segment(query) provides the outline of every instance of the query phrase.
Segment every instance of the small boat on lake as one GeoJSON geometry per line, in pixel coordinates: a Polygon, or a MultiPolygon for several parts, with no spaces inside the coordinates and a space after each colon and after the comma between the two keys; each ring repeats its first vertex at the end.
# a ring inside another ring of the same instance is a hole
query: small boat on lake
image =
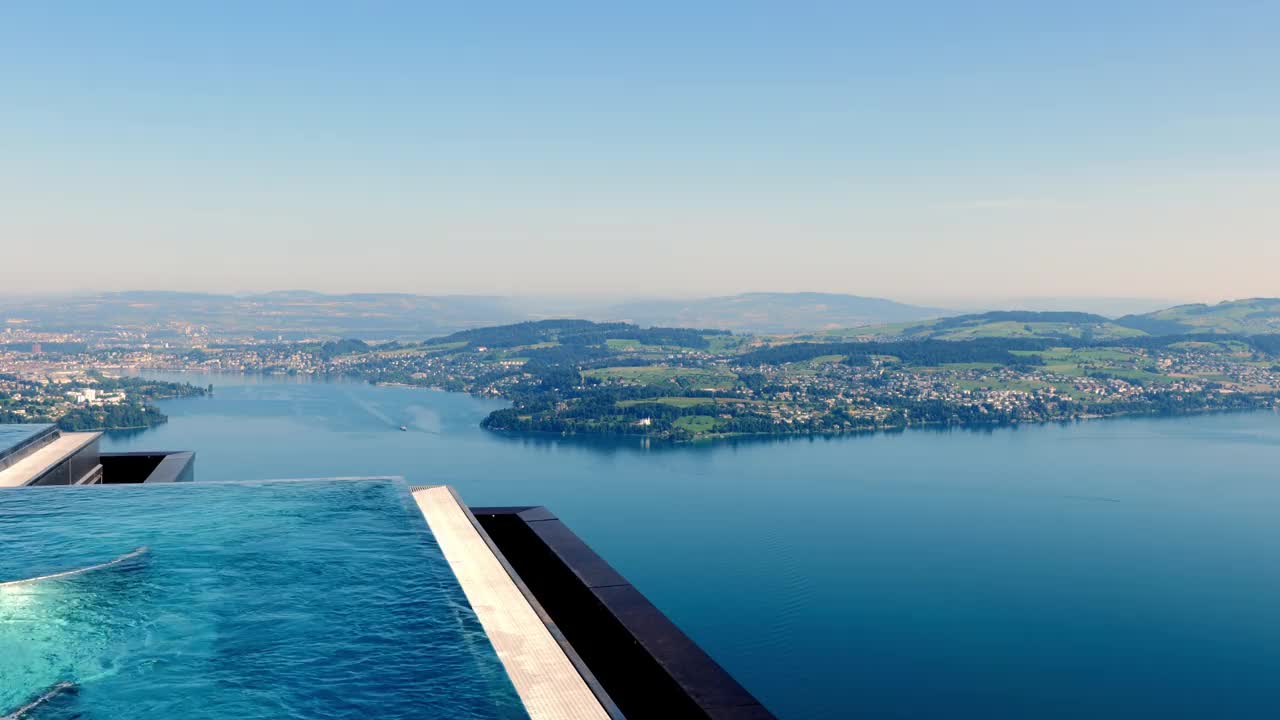
{"type": "Polygon", "coordinates": [[[402,425],[399,429],[403,432],[407,432],[408,429],[407,426],[402,425]]]}

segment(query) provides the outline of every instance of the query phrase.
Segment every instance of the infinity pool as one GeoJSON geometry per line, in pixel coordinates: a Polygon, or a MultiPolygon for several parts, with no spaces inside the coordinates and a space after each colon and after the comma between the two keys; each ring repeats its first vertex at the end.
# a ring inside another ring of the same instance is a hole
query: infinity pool
{"type": "Polygon", "coordinates": [[[229,718],[252,720],[267,718],[525,718],[526,714],[488,640],[402,481],[388,480],[323,481],[33,488],[0,492],[0,584],[0,626],[0,718],[27,706],[30,719],[229,718]]]}

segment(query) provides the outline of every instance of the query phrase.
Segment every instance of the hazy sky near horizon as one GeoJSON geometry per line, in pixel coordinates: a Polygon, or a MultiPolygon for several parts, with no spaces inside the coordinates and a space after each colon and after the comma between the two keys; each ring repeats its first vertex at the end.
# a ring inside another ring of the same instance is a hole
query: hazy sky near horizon
{"type": "Polygon", "coordinates": [[[562,3],[126,2],[11,2],[0,8],[0,292],[134,289],[386,291],[505,294],[718,294],[749,290],[814,290],[908,298],[1068,295],[1203,299],[1280,294],[1280,2],[871,3],[737,2],[562,3]]]}

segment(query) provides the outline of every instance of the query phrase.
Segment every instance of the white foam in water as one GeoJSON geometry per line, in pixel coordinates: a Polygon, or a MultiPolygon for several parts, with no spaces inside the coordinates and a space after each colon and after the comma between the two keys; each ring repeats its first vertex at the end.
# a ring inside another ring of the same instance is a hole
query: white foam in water
{"type": "Polygon", "coordinates": [[[0,718],[0,720],[19,720],[38,707],[65,692],[75,691],[76,686],[73,682],[63,681],[52,686],[29,703],[19,708],[15,711],[0,718]]]}
{"type": "Polygon", "coordinates": [[[56,579],[69,577],[113,566],[144,554],[149,550],[146,546],[142,546],[132,551],[107,562],[72,570],[13,581],[0,582],[0,588],[15,586],[56,579]]]}

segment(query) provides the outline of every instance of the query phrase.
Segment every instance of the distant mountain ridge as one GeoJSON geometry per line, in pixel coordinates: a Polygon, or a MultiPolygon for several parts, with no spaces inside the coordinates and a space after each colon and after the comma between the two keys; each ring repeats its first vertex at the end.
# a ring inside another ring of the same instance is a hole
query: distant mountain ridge
{"type": "Polygon", "coordinates": [[[0,301],[0,319],[17,317],[29,321],[34,328],[64,331],[97,330],[114,328],[147,328],[154,338],[180,332],[180,326],[205,327],[214,332],[268,338],[358,337],[368,339],[422,336],[528,319],[510,298],[482,296],[426,296],[392,293],[328,294],[298,290],[241,295],[161,291],[130,291],[79,296],[0,301]]]}
{"type": "Polygon", "coordinates": [[[572,317],[601,322],[626,322],[643,327],[698,328],[758,334],[811,334],[832,337],[901,336],[922,339],[965,339],[986,337],[1109,338],[1203,334],[1252,335],[1280,333],[1280,298],[1256,298],[1209,304],[1182,305],[1113,319],[1095,313],[1004,310],[967,314],[870,297],[824,293],[755,293],[694,299],[634,301],[602,306],[581,298],[570,303],[576,310],[566,312],[566,301],[515,297],[389,293],[326,294],[302,289],[240,295],[166,291],[134,291],[58,297],[0,298],[0,322],[11,321],[33,328],[56,331],[104,330],[114,328],[143,329],[153,338],[183,334],[188,327],[203,327],[217,334],[290,339],[355,337],[370,340],[436,337],[463,330],[554,318],[572,317]]]}
{"type": "Polygon", "coordinates": [[[781,333],[915,321],[955,314],[943,309],[917,306],[880,298],[828,293],[776,293],[756,292],[736,295],[685,300],[644,300],[615,305],[607,310],[605,319],[629,321],[641,325],[715,328],[758,333],[781,333]]]}
{"type": "Polygon", "coordinates": [[[367,339],[432,336],[460,330],[555,317],[575,317],[604,322],[626,321],[646,327],[701,328],[759,333],[784,333],[915,320],[949,314],[946,310],[914,306],[885,299],[822,293],[756,293],[688,300],[644,300],[613,305],[574,301],[575,312],[566,313],[563,301],[519,297],[377,293],[329,294],[305,290],[285,290],[240,295],[171,291],[133,291],[74,296],[0,300],[0,313],[31,319],[37,326],[53,330],[78,330],[184,324],[261,337],[359,337],[367,339]]]}

